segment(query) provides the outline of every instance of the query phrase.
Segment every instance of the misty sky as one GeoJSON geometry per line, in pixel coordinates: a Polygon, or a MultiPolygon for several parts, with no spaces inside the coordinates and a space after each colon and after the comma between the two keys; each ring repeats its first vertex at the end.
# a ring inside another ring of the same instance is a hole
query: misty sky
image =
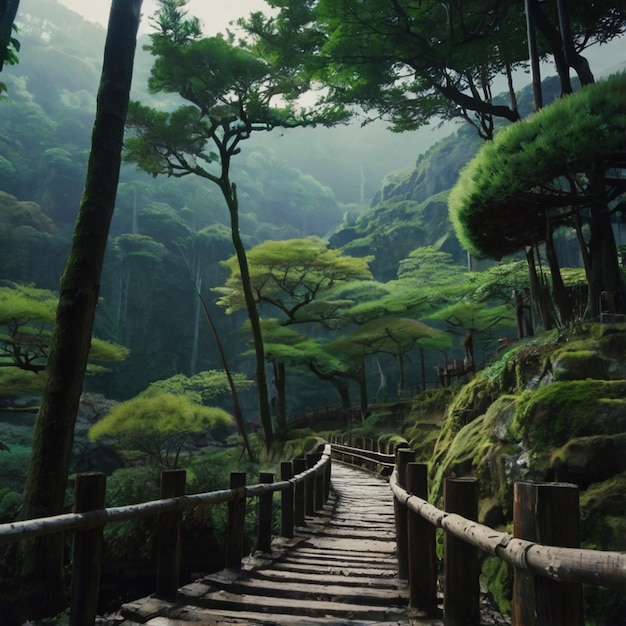
{"type": "MultiPolygon", "coordinates": [[[[224,31],[229,26],[229,22],[257,10],[268,11],[268,7],[263,0],[190,0],[187,6],[189,15],[198,17],[203,21],[203,34],[210,35],[224,31]]],[[[111,4],[111,0],[59,0],[60,3],[66,6],[90,21],[98,23],[106,27],[111,4]]],[[[157,0],[144,0],[142,7],[142,14],[141,32],[149,30],[148,17],[154,13],[157,7],[157,0]]]]}

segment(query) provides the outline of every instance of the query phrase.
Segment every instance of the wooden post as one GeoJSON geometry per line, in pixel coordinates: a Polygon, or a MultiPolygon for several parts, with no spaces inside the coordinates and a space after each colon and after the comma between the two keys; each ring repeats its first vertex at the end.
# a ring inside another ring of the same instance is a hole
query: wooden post
{"type": "MultiPolygon", "coordinates": [[[[294,491],[294,511],[295,517],[294,522],[296,526],[305,526],[306,496],[306,488],[305,481],[302,480],[295,484],[294,491]]],[[[298,458],[293,461],[294,472],[295,476],[307,470],[307,466],[306,459],[302,458],[298,458]]]]}
{"type": "MultiPolygon", "coordinates": [[[[480,626],[480,597],[479,578],[480,572],[477,548],[446,532],[444,539],[444,626],[480,626]]],[[[446,512],[455,513],[475,522],[478,516],[478,481],[473,478],[446,478],[444,486],[444,508],[446,512]]]]}
{"type": "MultiPolygon", "coordinates": [[[[319,511],[323,509],[325,500],[325,485],[324,472],[323,468],[317,470],[315,474],[315,511],[319,511]]],[[[321,460],[322,454],[321,452],[316,452],[314,456],[316,464],[321,460]]]]}
{"type": "MultiPolygon", "coordinates": [[[[408,580],[408,545],[407,522],[407,507],[394,499],[394,511],[396,531],[396,537],[398,564],[398,575],[400,579],[408,580]]],[[[396,452],[396,468],[399,485],[406,489],[406,471],[408,463],[415,461],[415,452],[409,448],[398,448],[396,452]]]]}
{"type": "MultiPolygon", "coordinates": [[[[74,534],[72,558],[72,596],[69,622],[70,626],[82,626],[86,624],[94,624],[96,620],[102,562],[103,526],[86,530],[77,530],[74,534]]],[[[106,475],[102,473],[78,474],[76,481],[74,513],[81,513],[105,508],[106,475]]]]}
{"type": "MultiPolygon", "coordinates": [[[[289,488],[281,491],[281,536],[287,538],[292,538],[294,535],[294,488],[292,483],[289,488]]],[[[285,461],[280,464],[281,481],[289,480],[294,477],[293,465],[292,461],[285,461]]]]}
{"type": "MultiPolygon", "coordinates": [[[[237,570],[241,568],[241,562],[243,555],[243,549],[245,529],[246,499],[245,495],[236,500],[228,502],[228,522],[226,548],[225,565],[227,569],[233,569],[237,570]]],[[[230,489],[236,489],[245,487],[246,483],[246,472],[230,472],[230,489]]]]}
{"type": "MultiPolygon", "coordinates": [[[[428,616],[434,616],[438,613],[437,600],[437,570],[436,547],[436,527],[410,509],[407,511],[408,565],[410,591],[409,607],[425,612],[428,616]]],[[[428,464],[410,462],[407,466],[407,491],[424,500],[428,500],[428,464]]]]}
{"type": "MultiPolygon", "coordinates": [[[[312,473],[306,477],[306,482],[305,497],[306,495],[305,512],[306,516],[313,516],[315,509],[315,477],[312,473]]],[[[307,469],[311,469],[315,465],[316,461],[315,455],[311,453],[306,454],[307,469]]]]}
{"type": "Polygon", "coordinates": [[[329,500],[331,488],[332,470],[332,456],[330,456],[327,463],[324,468],[324,499],[326,503],[329,500]]]}
{"type": "MultiPolygon", "coordinates": [[[[257,550],[262,552],[271,553],[272,532],[273,494],[272,492],[260,494],[258,501],[258,517],[257,540],[257,550]]],[[[274,481],[274,474],[271,472],[260,472],[260,483],[265,484],[272,484],[274,481]]]]}
{"type": "MultiPolygon", "coordinates": [[[[544,545],[575,548],[580,546],[579,531],[579,493],[577,485],[565,483],[535,483],[521,482],[514,485],[514,536],[544,545]]],[[[535,575],[527,571],[515,570],[512,609],[512,626],[554,626],[566,624],[570,626],[583,626],[584,620],[582,585],[577,583],[561,582],[535,575]]]]}
{"type": "MultiPolygon", "coordinates": [[[[156,596],[163,599],[175,599],[177,595],[179,584],[182,544],[182,511],[173,511],[160,514],[158,520],[158,550],[157,565],[156,596]]],[[[163,470],[161,474],[160,499],[172,498],[185,495],[186,483],[186,470],[163,470]]]]}

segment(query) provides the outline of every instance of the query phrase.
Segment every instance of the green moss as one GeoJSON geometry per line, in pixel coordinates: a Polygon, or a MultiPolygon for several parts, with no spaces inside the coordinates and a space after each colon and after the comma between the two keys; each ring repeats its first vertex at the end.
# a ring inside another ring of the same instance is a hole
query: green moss
{"type": "Polygon", "coordinates": [[[553,358],[552,365],[554,380],[558,381],[562,381],[586,379],[598,379],[605,380],[610,379],[611,361],[601,355],[597,351],[586,349],[588,350],[570,350],[562,352],[553,358]]]}
{"type": "Polygon", "coordinates": [[[622,432],[623,423],[617,416],[626,416],[626,381],[576,380],[578,381],[557,382],[540,388],[531,394],[527,393],[520,400],[515,417],[514,432],[528,444],[539,449],[562,446],[572,437],[615,432],[622,432]],[[612,416],[616,416],[615,420],[606,419],[612,416]]]}
{"type": "Polygon", "coordinates": [[[482,571],[483,581],[499,610],[510,615],[511,608],[513,577],[513,572],[511,566],[504,561],[496,557],[486,557],[482,563],[482,571]]]}

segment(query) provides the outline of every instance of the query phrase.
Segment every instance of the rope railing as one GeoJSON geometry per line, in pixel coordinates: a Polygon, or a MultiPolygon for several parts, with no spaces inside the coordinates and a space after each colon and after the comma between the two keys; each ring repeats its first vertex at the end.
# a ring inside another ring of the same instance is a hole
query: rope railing
{"type": "Polygon", "coordinates": [[[181,529],[183,512],[197,507],[227,503],[229,507],[229,518],[226,541],[226,567],[238,569],[241,565],[247,498],[258,497],[257,551],[269,551],[272,537],[272,499],[274,493],[281,493],[281,518],[280,535],[289,538],[294,536],[294,529],[298,522],[302,523],[306,515],[314,514],[322,508],[330,493],[331,449],[330,444],[324,444],[321,451],[310,453],[304,458],[280,462],[281,480],[273,482],[273,473],[261,472],[261,483],[245,485],[245,472],[232,472],[230,488],[198,494],[185,494],[186,471],[182,470],[163,470],[161,477],[161,499],[132,505],[104,508],[106,475],[99,473],[81,474],[77,476],[74,507],[76,512],[47,517],[0,524],[0,546],[48,535],[72,531],[74,535],[72,567],[72,603],[70,609],[70,624],[94,624],[96,620],[101,564],[92,558],[96,554],[102,555],[103,528],[106,524],[153,516],[159,520],[156,590],[155,596],[165,599],[174,598],[179,586],[181,550],[181,529]],[[99,504],[85,511],[84,501],[92,501],[94,492],[99,492],[99,504]]]}

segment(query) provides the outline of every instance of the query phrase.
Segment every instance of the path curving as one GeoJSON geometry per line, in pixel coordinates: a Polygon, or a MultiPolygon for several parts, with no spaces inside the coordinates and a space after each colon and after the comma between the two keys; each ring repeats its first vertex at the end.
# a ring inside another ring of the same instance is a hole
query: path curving
{"type": "Polygon", "coordinates": [[[306,519],[306,526],[297,528],[294,539],[276,538],[272,545],[272,554],[256,555],[245,560],[241,571],[224,571],[204,577],[179,589],[178,603],[169,603],[150,597],[123,605],[121,626],[181,626],[192,623],[196,626],[232,625],[356,626],[426,624],[441,624],[437,621],[412,621],[407,617],[408,591],[406,582],[398,580],[392,496],[388,483],[379,477],[336,463],[332,467],[331,497],[325,507],[314,516],[306,519]]]}

